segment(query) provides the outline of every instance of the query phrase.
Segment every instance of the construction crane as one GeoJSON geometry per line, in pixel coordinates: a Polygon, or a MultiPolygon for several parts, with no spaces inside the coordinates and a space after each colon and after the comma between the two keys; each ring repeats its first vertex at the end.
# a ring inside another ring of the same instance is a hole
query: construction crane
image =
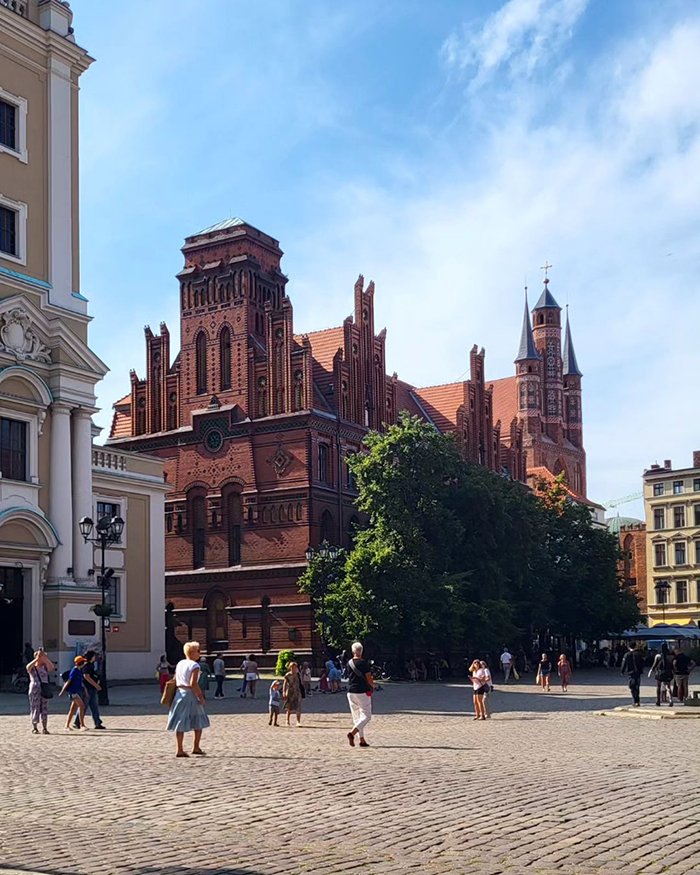
{"type": "Polygon", "coordinates": [[[602,503],[604,508],[609,509],[614,508],[632,501],[639,499],[643,497],[643,491],[632,493],[619,498],[610,500],[602,503]]]}

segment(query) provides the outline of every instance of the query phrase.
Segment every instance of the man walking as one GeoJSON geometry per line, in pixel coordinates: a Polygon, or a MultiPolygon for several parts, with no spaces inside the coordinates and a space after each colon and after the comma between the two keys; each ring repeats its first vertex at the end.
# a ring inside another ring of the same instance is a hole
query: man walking
{"type": "Polygon", "coordinates": [[[508,683],[509,678],[512,670],[513,658],[505,645],[500,658],[501,667],[504,675],[504,683],[508,683]]]}
{"type": "Polygon", "coordinates": [[[216,683],[216,690],[214,696],[215,699],[224,699],[223,689],[223,685],[225,678],[225,664],[221,653],[218,653],[214,661],[213,666],[216,683]]]}
{"type": "Polygon", "coordinates": [[[688,689],[689,675],[696,666],[694,661],[681,651],[681,647],[676,647],[673,651],[672,670],[678,699],[682,704],[688,696],[688,689]]]}
{"type": "MultiPolygon", "coordinates": [[[[100,730],[106,729],[100,717],[98,698],[98,693],[101,689],[98,676],[95,667],[96,652],[92,650],[88,650],[83,656],[87,661],[82,670],[83,671],[84,689],[86,696],[86,711],[89,706],[95,725],[95,729],[100,730]]],[[[79,728],[80,726],[79,717],[77,712],[74,725],[79,728]]]]}
{"type": "Polygon", "coordinates": [[[352,646],[352,658],[347,662],[346,673],[348,681],[348,691],[347,695],[354,726],[347,736],[350,746],[355,747],[355,736],[359,734],[359,747],[369,747],[364,737],[364,729],[371,719],[372,715],[372,707],[371,698],[374,685],[370,663],[363,656],[363,645],[359,642],[354,642],[352,646]]]}
{"type": "Polygon", "coordinates": [[[633,700],[633,704],[636,708],[640,706],[640,681],[641,675],[644,669],[644,659],[642,654],[637,648],[635,642],[630,642],[628,646],[629,648],[622,661],[621,670],[621,674],[628,676],[628,684],[633,700]]]}

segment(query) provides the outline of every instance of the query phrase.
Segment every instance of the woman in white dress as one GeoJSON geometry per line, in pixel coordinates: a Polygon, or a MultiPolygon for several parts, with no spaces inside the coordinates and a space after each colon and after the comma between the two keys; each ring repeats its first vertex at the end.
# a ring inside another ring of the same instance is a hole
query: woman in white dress
{"type": "Polygon", "coordinates": [[[198,682],[201,668],[198,661],[200,657],[200,644],[192,641],[184,644],[185,659],[178,661],[175,672],[177,690],[170,709],[167,730],[176,732],[177,748],[177,757],[189,757],[183,748],[185,732],[194,732],[193,755],[206,755],[200,745],[202,731],[211,724],[204,708],[204,696],[198,682]]]}
{"type": "Polygon", "coordinates": [[[252,698],[256,698],[256,692],[257,682],[259,679],[259,669],[254,654],[250,654],[247,660],[244,661],[242,667],[244,672],[244,676],[246,684],[246,688],[252,698]]]}

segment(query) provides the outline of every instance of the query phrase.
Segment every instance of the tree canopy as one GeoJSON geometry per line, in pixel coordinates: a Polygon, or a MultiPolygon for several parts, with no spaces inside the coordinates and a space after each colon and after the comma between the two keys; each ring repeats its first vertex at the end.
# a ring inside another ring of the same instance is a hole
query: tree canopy
{"type": "Polygon", "coordinates": [[[348,459],[359,490],[358,507],[366,517],[367,526],[357,533],[352,550],[334,561],[317,557],[299,582],[321,608],[316,614],[326,640],[334,646],[345,646],[349,639],[361,638],[384,650],[402,656],[415,650],[493,649],[522,637],[551,633],[593,640],[630,627],[640,620],[635,597],[620,588],[617,569],[619,550],[616,538],[594,526],[588,508],[570,500],[560,476],[553,484],[539,483],[536,491],[463,460],[451,435],[440,434],[429,424],[404,412],[385,433],[370,433],[365,440],[365,451],[348,459]]]}

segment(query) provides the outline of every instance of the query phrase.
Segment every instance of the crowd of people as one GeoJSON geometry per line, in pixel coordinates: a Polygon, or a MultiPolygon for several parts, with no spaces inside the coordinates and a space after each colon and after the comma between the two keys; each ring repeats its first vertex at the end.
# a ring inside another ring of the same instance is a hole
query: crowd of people
{"type": "MultiPolygon", "coordinates": [[[[369,747],[363,732],[372,717],[372,695],[375,689],[371,662],[364,658],[362,643],[355,642],[351,649],[325,662],[316,689],[312,685],[312,670],[309,662],[290,661],[283,677],[274,679],[270,685],[268,705],[269,726],[279,726],[279,714],[284,710],[287,725],[301,726],[303,700],[315,693],[347,693],[353,728],[348,733],[348,743],[354,747],[357,735],[360,747],[369,747]]],[[[167,729],[176,733],[177,757],[190,756],[183,748],[186,733],[195,733],[191,755],[206,755],[201,747],[202,731],[210,725],[205,709],[206,695],[213,679],[215,683],[214,699],[223,699],[227,674],[222,652],[216,654],[210,667],[197,642],[191,641],[183,645],[184,658],[172,666],[164,653],[155,667],[162,700],[169,708],[167,729]]],[[[530,658],[521,647],[514,652],[504,646],[497,659],[472,659],[468,665],[468,675],[472,688],[475,720],[488,720],[492,715],[491,695],[496,684],[488,663],[496,662],[504,684],[523,679],[522,675],[534,670],[536,682],[544,693],[551,693],[552,675],[556,674],[563,693],[567,692],[573,676],[572,662],[566,653],[542,652],[539,659],[530,658]]],[[[620,673],[627,677],[634,706],[641,706],[641,679],[645,671],[656,681],[656,705],[682,703],[687,699],[689,676],[697,664],[679,647],[671,649],[664,642],[659,653],[651,653],[631,641],[619,662],[620,673]]],[[[100,714],[98,694],[101,690],[96,651],[88,650],[85,654],[75,656],[72,669],[62,672],[59,696],[68,695],[70,702],[65,729],[86,731],[86,713],[90,712],[96,730],[106,729],[100,714]]],[[[33,652],[27,644],[24,653],[29,684],[28,691],[32,734],[48,734],[49,701],[54,695],[50,677],[56,667],[42,648],[33,652]]],[[[411,681],[442,680],[451,671],[448,662],[431,656],[426,660],[411,657],[406,663],[407,679],[411,681]]],[[[241,686],[237,688],[241,696],[255,699],[260,675],[259,665],[253,653],[240,664],[241,686]]],[[[617,665],[617,651],[609,650],[615,657],[611,664],[617,665]]]]}

